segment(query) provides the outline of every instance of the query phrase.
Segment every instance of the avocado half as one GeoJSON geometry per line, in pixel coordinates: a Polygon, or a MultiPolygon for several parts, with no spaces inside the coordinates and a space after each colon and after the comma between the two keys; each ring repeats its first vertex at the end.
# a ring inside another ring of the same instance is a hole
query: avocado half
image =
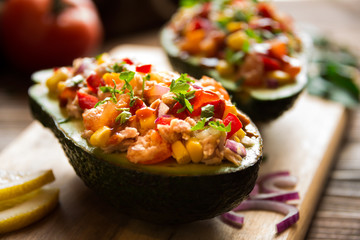
{"type": "Polygon", "coordinates": [[[119,210],[136,218],[157,223],[182,223],[211,218],[232,209],[248,196],[255,184],[257,178],[259,166],[262,158],[262,140],[258,131],[253,123],[248,125],[249,129],[258,135],[254,146],[247,149],[247,155],[243,160],[241,166],[236,166],[230,163],[213,166],[207,166],[203,164],[192,164],[180,165],[172,161],[151,165],[134,164],[128,161],[125,153],[113,154],[106,154],[100,149],[90,145],[80,136],[84,128],[81,120],[68,119],[67,114],[60,108],[56,98],[49,96],[48,90],[43,82],[51,75],[51,70],[43,70],[32,75],[36,83],[29,89],[30,105],[33,116],[46,127],[50,128],[58,139],[77,175],[83,180],[86,185],[111,203],[119,210]]]}
{"type": "Polygon", "coordinates": [[[201,63],[201,57],[191,56],[182,54],[179,48],[174,43],[176,35],[172,28],[166,25],[161,31],[160,36],[161,44],[171,64],[176,71],[181,72],[185,72],[197,78],[200,78],[204,75],[211,77],[220,82],[226,89],[232,97],[232,101],[236,103],[237,107],[247,114],[254,121],[267,122],[275,119],[282,115],[282,113],[291,108],[297,98],[304,89],[307,82],[305,53],[309,47],[310,42],[307,36],[301,36],[304,44],[304,50],[300,57],[302,64],[302,70],[298,75],[295,83],[285,85],[275,89],[241,88],[232,80],[221,77],[216,70],[205,66],[201,63]]]}

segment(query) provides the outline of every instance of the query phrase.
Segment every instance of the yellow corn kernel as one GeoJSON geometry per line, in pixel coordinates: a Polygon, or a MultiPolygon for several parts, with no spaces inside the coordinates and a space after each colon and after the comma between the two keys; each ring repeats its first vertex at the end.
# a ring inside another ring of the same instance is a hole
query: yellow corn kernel
{"type": "Polygon", "coordinates": [[[92,136],[90,137],[90,141],[91,145],[98,147],[103,147],[105,146],[107,142],[110,137],[111,133],[111,129],[105,125],[94,132],[92,136]]]}
{"type": "Polygon", "coordinates": [[[293,81],[293,80],[289,74],[283,71],[279,70],[275,70],[268,73],[268,78],[276,79],[280,85],[289,83],[293,81]]]}
{"type": "Polygon", "coordinates": [[[234,136],[234,140],[237,142],[240,142],[240,139],[236,136],[234,136]]]}
{"type": "Polygon", "coordinates": [[[146,130],[155,128],[155,124],[156,116],[152,114],[151,116],[144,118],[139,118],[139,122],[140,122],[141,129],[145,131],[146,130]]]}
{"type": "Polygon", "coordinates": [[[203,149],[201,143],[195,138],[190,138],[186,143],[186,148],[189,154],[192,161],[192,162],[196,163],[200,162],[203,158],[203,149]]]}
{"type": "Polygon", "coordinates": [[[58,83],[57,86],[57,91],[60,93],[64,91],[64,90],[67,86],[66,87],[66,82],[62,81],[58,83]]]}
{"type": "Polygon", "coordinates": [[[240,140],[245,137],[246,133],[242,130],[244,129],[239,129],[236,133],[236,135],[239,139],[240,140]]]}
{"type": "Polygon", "coordinates": [[[60,82],[66,81],[69,76],[68,77],[68,72],[66,68],[64,67],[57,69],[51,77],[47,79],[46,84],[51,94],[52,93],[56,93],[58,85],[59,81],[60,82]]]}
{"type": "Polygon", "coordinates": [[[233,113],[231,114],[237,115],[237,111],[235,106],[233,104],[232,106],[226,105],[225,108],[223,116],[223,120],[228,114],[229,113],[233,113]]]}
{"type": "Polygon", "coordinates": [[[230,76],[235,73],[234,67],[233,65],[224,60],[220,60],[217,65],[216,68],[216,69],[221,76],[230,76]]]}
{"type": "Polygon", "coordinates": [[[172,151],[172,155],[176,160],[179,164],[186,164],[190,162],[191,160],[190,156],[187,150],[181,141],[177,141],[171,145],[172,151]]]}
{"type": "Polygon", "coordinates": [[[234,32],[245,28],[247,24],[244,22],[229,22],[226,26],[227,30],[230,32],[234,32]]]}
{"type": "Polygon", "coordinates": [[[104,53],[102,54],[98,57],[97,58],[97,64],[99,65],[107,61],[107,59],[111,58],[110,57],[108,53],[104,53]]]}
{"type": "Polygon", "coordinates": [[[241,31],[237,31],[231,34],[227,37],[227,44],[231,49],[236,50],[242,50],[244,42],[248,40],[248,38],[245,32],[241,31]]]}

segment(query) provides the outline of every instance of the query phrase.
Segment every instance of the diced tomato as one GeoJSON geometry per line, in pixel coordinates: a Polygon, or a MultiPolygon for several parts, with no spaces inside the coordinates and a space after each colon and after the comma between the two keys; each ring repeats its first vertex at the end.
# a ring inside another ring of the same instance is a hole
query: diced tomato
{"type": "Polygon", "coordinates": [[[282,59],[286,54],[287,56],[288,51],[287,50],[286,43],[281,41],[273,41],[270,43],[270,47],[269,52],[271,56],[277,59],[282,59]]]}
{"type": "Polygon", "coordinates": [[[99,100],[98,99],[98,98],[92,95],[82,92],[78,91],[77,93],[78,101],[80,108],[84,109],[82,110],[93,108],[99,100]]]}
{"type": "Polygon", "coordinates": [[[185,29],[189,32],[196,31],[194,30],[204,29],[206,30],[211,28],[211,24],[209,20],[205,18],[197,17],[196,17],[192,19],[187,29],[185,29]]]}
{"type": "MultiPolygon", "coordinates": [[[[214,106],[214,113],[213,117],[216,118],[222,118],[225,110],[225,101],[223,99],[219,99],[219,100],[212,101],[201,104],[203,105],[200,108],[200,115],[201,113],[201,108],[209,104],[214,106]]],[[[189,116],[195,117],[193,116],[199,116],[193,114],[194,112],[189,116]]],[[[199,113],[198,112],[197,110],[195,114],[199,113]]]]}
{"type": "Polygon", "coordinates": [[[97,93],[99,86],[104,86],[105,84],[104,80],[98,75],[96,74],[91,74],[86,80],[88,88],[92,91],[92,92],[97,93]]]}
{"type": "Polygon", "coordinates": [[[61,107],[65,107],[67,104],[70,98],[70,100],[73,100],[75,98],[77,89],[79,88],[75,87],[69,87],[71,88],[66,88],[60,93],[59,98],[60,105],[61,107]]]}
{"type": "Polygon", "coordinates": [[[130,111],[132,115],[135,115],[136,111],[142,108],[145,108],[146,106],[142,100],[138,98],[136,98],[134,103],[133,106],[130,107],[130,111]]]}
{"type": "Polygon", "coordinates": [[[158,125],[170,125],[170,123],[173,118],[168,116],[163,116],[158,118],[157,118],[155,122],[157,126],[158,125]]]}
{"type": "Polygon", "coordinates": [[[261,55],[262,61],[264,65],[264,69],[267,71],[277,70],[281,69],[281,65],[280,61],[277,60],[273,58],[266,56],[262,55],[262,57],[261,55]]]}
{"type": "Polygon", "coordinates": [[[125,58],[121,60],[127,64],[132,65],[134,64],[133,61],[128,58],[125,58]]]}
{"type": "Polygon", "coordinates": [[[190,102],[192,105],[194,110],[193,111],[191,114],[191,116],[199,116],[201,113],[201,107],[207,104],[207,103],[219,100],[219,96],[215,93],[210,91],[203,90],[199,90],[195,92],[195,96],[194,98],[190,100],[190,102]]]}
{"type": "Polygon", "coordinates": [[[227,138],[229,138],[235,133],[242,128],[242,124],[240,120],[239,120],[237,116],[231,113],[228,113],[226,117],[224,118],[223,122],[225,126],[229,125],[230,122],[231,124],[231,131],[227,133],[227,138]]]}
{"type": "Polygon", "coordinates": [[[145,64],[147,65],[142,65],[136,66],[136,72],[147,73],[149,73],[151,70],[152,65],[150,64],[145,64]]]}
{"type": "Polygon", "coordinates": [[[173,115],[175,117],[180,119],[184,119],[188,116],[188,112],[189,111],[185,110],[179,113],[177,111],[183,108],[183,106],[178,102],[176,102],[174,106],[169,110],[169,114],[173,115]]]}
{"type": "Polygon", "coordinates": [[[147,107],[143,108],[141,108],[137,110],[135,114],[136,114],[136,116],[140,119],[144,119],[150,117],[155,114],[156,109],[155,111],[154,109],[147,107]]]}
{"type": "Polygon", "coordinates": [[[257,5],[257,9],[259,14],[260,15],[267,18],[273,18],[274,16],[274,9],[271,7],[272,6],[266,3],[260,3],[257,5]]]}

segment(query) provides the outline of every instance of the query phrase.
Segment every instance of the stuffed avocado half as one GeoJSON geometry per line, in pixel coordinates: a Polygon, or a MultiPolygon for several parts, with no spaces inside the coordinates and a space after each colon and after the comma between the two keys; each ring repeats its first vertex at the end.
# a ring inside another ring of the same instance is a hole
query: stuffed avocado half
{"type": "Polygon", "coordinates": [[[262,139],[256,127],[248,117],[234,107],[230,102],[227,94],[220,84],[209,78],[198,80],[186,75],[163,71],[156,71],[154,66],[134,63],[131,59],[115,59],[104,55],[97,58],[86,58],[74,60],[74,66],[37,72],[33,76],[36,83],[29,89],[30,104],[33,115],[46,127],[50,128],[59,140],[75,171],[85,184],[110,202],[118,209],[137,218],[159,223],[181,223],[214,217],[235,207],[248,195],[254,186],[262,156],[262,139]],[[175,94],[178,89],[185,97],[175,94]],[[167,93],[176,95],[167,98],[167,93]],[[187,100],[191,105],[185,105],[187,100]]]}
{"type": "Polygon", "coordinates": [[[186,72],[195,77],[199,78],[204,75],[210,76],[220,82],[227,90],[238,107],[246,113],[255,121],[267,121],[275,119],[292,106],[295,100],[305,87],[307,80],[306,75],[305,54],[309,47],[310,41],[306,35],[296,33],[288,16],[278,12],[270,3],[246,0],[242,1],[207,1],[188,6],[181,6],[169,22],[162,30],[160,34],[162,46],[175,70],[181,72],[186,72]]]}

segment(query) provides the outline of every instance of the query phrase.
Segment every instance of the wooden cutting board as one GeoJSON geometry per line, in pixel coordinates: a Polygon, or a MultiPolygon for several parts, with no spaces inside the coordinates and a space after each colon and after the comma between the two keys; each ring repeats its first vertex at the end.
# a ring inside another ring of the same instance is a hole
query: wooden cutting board
{"type": "MultiPolygon", "coordinates": [[[[134,219],[117,212],[84,185],[74,172],[57,141],[50,131],[42,127],[39,123],[35,122],[28,127],[0,156],[1,168],[9,170],[25,170],[29,171],[52,168],[57,179],[52,185],[60,187],[60,204],[50,215],[38,222],[21,230],[1,236],[6,239],[135,239],[232,239],[302,239],[305,235],[325,183],[327,175],[331,166],[331,161],[341,140],[346,121],[346,113],[344,108],[340,105],[312,97],[304,93],[300,97],[293,108],[277,120],[271,123],[259,126],[261,132],[264,139],[264,149],[266,160],[261,167],[260,174],[276,171],[288,170],[294,175],[298,177],[299,181],[295,189],[299,191],[301,199],[297,203],[300,213],[300,219],[298,223],[278,236],[275,231],[275,224],[284,217],[277,213],[261,211],[251,211],[245,212],[245,223],[242,229],[234,228],[223,223],[217,218],[180,225],[172,226],[161,226],[134,219]]],[[[110,53],[117,56],[134,57],[145,63],[150,62],[165,69],[169,68],[168,62],[160,48],[129,45],[123,45],[115,49],[110,53]]]]}

